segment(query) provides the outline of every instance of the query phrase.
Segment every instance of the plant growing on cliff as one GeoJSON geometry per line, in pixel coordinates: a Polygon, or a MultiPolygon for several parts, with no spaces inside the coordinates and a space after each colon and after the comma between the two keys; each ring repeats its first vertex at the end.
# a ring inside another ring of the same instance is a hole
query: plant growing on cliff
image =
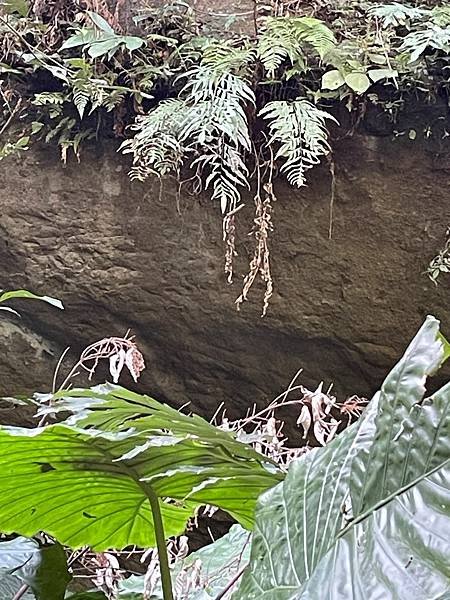
{"type": "Polygon", "coordinates": [[[443,273],[450,273],[450,227],[448,227],[446,231],[446,240],[444,245],[437,255],[433,258],[429,264],[426,272],[431,281],[437,285],[439,277],[443,273]]]}
{"type": "Polygon", "coordinates": [[[232,283],[237,211],[243,208],[242,193],[255,186],[254,250],[242,292],[236,303],[239,308],[258,276],[265,286],[264,315],[274,287],[270,267],[269,239],[273,223],[273,206],[267,205],[276,197],[273,175],[283,171],[294,186],[305,185],[305,172],[330,152],[326,125],[332,123],[331,104],[343,102],[350,111],[358,112],[347,133],[354,131],[369,105],[381,110],[409,97],[413,90],[428,100],[439,94],[447,95],[446,59],[448,52],[449,7],[418,8],[396,3],[377,5],[358,2],[343,5],[339,2],[256,5],[253,16],[254,34],[238,34],[198,22],[193,9],[183,2],[146,12],[138,17],[139,35],[130,35],[120,17],[121,2],[113,13],[107,3],[90,0],[49,3],[20,1],[5,3],[6,16],[0,17],[0,66],[1,72],[0,159],[25,151],[35,140],[58,144],[65,162],[71,150],[79,160],[82,146],[108,129],[121,139],[123,152],[133,155],[132,177],[142,180],[152,175],[173,175],[197,192],[206,188],[222,210],[227,280],[232,283]],[[184,167],[190,172],[183,181],[184,167]],[[264,211],[258,199],[264,197],[264,211]]]}

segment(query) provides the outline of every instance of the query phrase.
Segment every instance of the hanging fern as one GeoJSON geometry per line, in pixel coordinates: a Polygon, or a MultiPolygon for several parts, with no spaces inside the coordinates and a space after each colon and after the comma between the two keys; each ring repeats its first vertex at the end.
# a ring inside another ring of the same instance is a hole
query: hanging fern
{"type": "Polygon", "coordinates": [[[250,140],[247,119],[243,106],[249,103],[254,103],[254,94],[246,82],[236,75],[216,67],[212,68],[199,67],[188,73],[189,80],[182,92],[186,95],[191,106],[183,124],[181,134],[183,140],[189,141],[187,148],[198,156],[192,163],[200,173],[207,173],[206,186],[212,188],[212,199],[220,201],[221,209],[224,214],[236,207],[240,200],[239,186],[248,185],[247,180],[248,172],[242,156],[250,149],[250,140]]]}
{"type": "Polygon", "coordinates": [[[447,54],[450,52],[450,25],[445,27],[441,27],[428,21],[426,29],[409,33],[405,38],[400,48],[410,54],[409,61],[413,62],[420,58],[426,52],[428,48],[441,51],[447,54]]]}
{"type": "Polygon", "coordinates": [[[209,68],[219,69],[223,72],[239,73],[241,75],[247,71],[249,66],[254,60],[256,56],[256,48],[248,46],[248,42],[241,47],[236,47],[229,41],[221,42],[208,43],[203,51],[202,64],[209,68]]]}
{"type": "Polygon", "coordinates": [[[183,100],[170,99],[161,102],[147,115],[138,117],[132,128],[137,132],[133,138],[125,141],[121,146],[122,153],[133,153],[133,166],[129,175],[135,179],[144,180],[151,175],[162,177],[172,172],[178,172],[183,156],[183,149],[180,139],[180,133],[187,106],[183,100]]]}
{"type": "Polygon", "coordinates": [[[246,115],[243,106],[254,101],[253,91],[243,79],[217,66],[209,67],[198,66],[185,75],[188,81],[180,93],[180,99],[163,101],[145,117],[139,117],[133,129],[137,131],[136,136],[122,145],[122,151],[134,153],[132,176],[142,179],[155,173],[161,176],[178,169],[184,156],[192,156],[191,167],[195,168],[200,176],[206,175],[205,186],[212,189],[212,200],[219,200],[223,214],[234,209],[240,201],[239,186],[247,186],[248,172],[244,162],[244,153],[250,149],[250,140],[246,115]]]}
{"type": "Polygon", "coordinates": [[[284,101],[275,101],[268,104],[258,113],[269,121],[270,138],[269,145],[279,145],[275,158],[284,158],[285,161],[280,170],[285,172],[289,182],[298,187],[305,185],[305,172],[320,162],[320,157],[328,154],[330,148],[327,137],[326,120],[337,122],[332,115],[320,109],[305,99],[299,99],[292,102],[284,101]]]}
{"type": "Polygon", "coordinates": [[[321,59],[335,46],[336,42],[333,32],[321,21],[311,17],[304,17],[288,18],[281,17],[277,18],[268,18],[266,22],[266,28],[259,41],[258,48],[258,56],[270,76],[274,77],[276,71],[287,58],[298,73],[306,70],[307,62],[306,49],[311,48],[318,54],[321,59]]]}

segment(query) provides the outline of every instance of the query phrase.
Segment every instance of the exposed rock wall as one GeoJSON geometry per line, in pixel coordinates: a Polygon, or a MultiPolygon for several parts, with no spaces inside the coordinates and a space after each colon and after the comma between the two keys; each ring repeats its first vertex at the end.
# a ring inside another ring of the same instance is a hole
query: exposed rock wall
{"type": "Polygon", "coordinates": [[[246,218],[240,222],[236,283],[228,287],[222,272],[221,220],[218,208],[206,198],[178,197],[173,184],[129,182],[125,158],[101,145],[63,168],[54,149],[32,150],[18,161],[0,162],[1,181],[0,244],[1,288],[25,288],[61,298],[67,309],[63,312],[39,303],[16,303],[23,315],[22,321],[5,313],[0,315],[1,393],[9,395],[48,389],[59,354],[70,344],[74,357],[84,346],[104,336],[124,334],[131,327],[148,363],[138,388],[179,406],[189,401],[208,417],[222,400],[233,414],[243,414],[252,402],[264,403],[280,392],[301,366],[305,385],[334,381],[340,394],[371,394],[429,312],[442,319],[444,331],[450,332],[449,277],[437,289],[422,273],[441,241],[450,215],[448,199],[450,164],[430,153],[425,144],[403,136],[396,138],[355,135],[339,142],[335,148],[336,194],[333,216],[333,237],[329,241],[330,173],[325,165],[311,173],[309,187],[298,192],[279,180],[274,218],[275,230],[271,240],[275,292],[267,318],[260,319],[260,291],[254,290],[240,313],[233,308],[251,246],[245,234],[251,219],[251,197],[246,218]]]}

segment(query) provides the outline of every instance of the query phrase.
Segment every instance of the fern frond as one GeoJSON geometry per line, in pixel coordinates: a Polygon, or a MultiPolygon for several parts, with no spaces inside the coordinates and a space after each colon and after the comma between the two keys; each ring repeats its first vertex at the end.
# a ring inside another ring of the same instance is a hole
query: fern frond
{"type": "Polygon", "coordinates": [[[247,70],[248,65],[256,58],[256,49],[247,45],[240,47],[234,47],[230,41],[217,42],[207,45],[204,49],[201,63],[207,68],[217,69],[223,72],[235,73],[236,74],[247,70]]]}
{"type": "Polygon", "coordinates": [[[244,105],[255,102],[254,93],[245,80],[231,73],[218,68],[206,68],[198,67],[189,73],[190,79],[181,93],[188,96],[191,106],[190,110],[186,115],[181,131],[181,138],[188,143],[187,148],[198,155],[193,164],[201,172],[208,169],[209,173],[205,185],[212,187],[212,199],[220,201],[222,212],[225,213],[236,208],[240,201],[239,186],[248,186],[247,180],[248,172],[244,163],[243,157],[251,145],[244,105]]]}
{"type": "Polygon", "coordinates": [[[268,104],[260,111],[260,115],[269,121],[269,127],[270,135],[269,144],[278,146],[275,158],[284,158],[285,161],[281,169],[286,175],[289,182],[298,187],[305,185],[305,172],[321,161],[320,157],[326,155],[330,150],[326,125],[327,120],[336,121],[333,116],[317,107],[305,99],[299,99],[292,102],[284,101],[275,101],[268,104]]]}
{"type": "Polygon", "coordinates": [[[431,21],[435,24],[441,27],[446,27],[444,26],[450,25],[450,6],[448,5],[439,7],[439,6],[434,7],[431,12],[431,21]]]}
{"type": "Polygon", "coordinates": [[[427,28],[421,31],[415,31],[408,34],[404,39],[400,49],[409,53],[410,55],[410,62],[413,62],[419,58],[429,47],[443,52],[446,54],[450,53],[450,26],[444,27],[444,28],[429,22],[427,28]]]}
{"type": "Polygon", "coordinates": [[[214,150],[203,154],[192,163],[191,167],[196,167],[202,172],[207,169],[210,171],[205,183],[205,189],[212,188],[212,192],[211,199],[219,201],[220,203],[222,214],[225,214],[237,206],[240,201],[240,196],[239,187],[242,186],[248,187],[248,170],[243,160],[241,153],[223,138],[219,142],[218,152],[214,150]]]}
{"type": "Polygon", "coordinates": [[[86,107],[90,99],[91,94],[89,89],[87,89],[84,85],[77,88],[74,84],[73,91],[73,102],[79,114],[81,119],[83,118],[86,107]]]}
{"type": "Polygon", "coordinates": [[[403,26],[409,26],[410,23],[414,21],[419,20],[432,13],[427,9],[412,7],[395,2],[387,4],[382,4],[368,8],[368,15],[376,18],[380,20],[384,28],[403,26]]]}
{"type": "Polygon", "coordinates": [[[179,139],[181,126],[186,114],[187,106],[183,100],[169,99],[159,103],[151,112],[144,116],[138,117],[132,128],[137,132],[133,138],[124,142],[119,149],[124,153],[133,153],[133,166],[129,175],[135,179],[143,180],[152,175],[163,176],[178,170],[183,156],[183,146],[179,139]]]}
{"type": "Polygon", "coordinates": [[[98,106],[102,106],[109,112],[115,109],[118,105],[122,103],[126,95],[126,91],[120,90],[113,90],[105,95],[99,100],[95,99],[93,102],[91,112],[98,106]]]}
{"type": "Polygon", "coordinates": [[[34,95],[32,103],[39,106],[52,105],[61,105],[67,100],[67,95],[63,93],[59,92],[42,92],[34,95]]]}
{"type": "Polygon", "coordinates": [[[267,18],[266,27],[258,43],[258,56],[270,76],[274,76],[277,68],[282,64],[284,60],[289,59],[292,65],[298,70],[304,70],[306,66],[306,49],[310,48],[322,58],[337,44],[333,33],[324,22],[312,17],[280,17],[276,18],[267,18]]]}

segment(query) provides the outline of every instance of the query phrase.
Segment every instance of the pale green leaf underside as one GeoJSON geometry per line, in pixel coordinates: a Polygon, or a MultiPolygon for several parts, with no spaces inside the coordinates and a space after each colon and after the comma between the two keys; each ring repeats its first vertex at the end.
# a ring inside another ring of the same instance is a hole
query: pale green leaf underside
{"type": "Polygon", "coordinates": [[[97,549],[120,548],[131,545],[150,547],[155,545],[153,524],[148,497],[148,485],[160,499],[166,536],[179,535],[197,506],[204,504],[216,505],[230,513],[245,527],[252,527],[256,501],[259,495],[282,479],[277,469],[249,447],[236,441],[231,434],[219,430],[200,418],[187,416],[146,396],[141,396],[117,386],[108,386],[93,390],[75,390],[64,393],[65,398],[54,397],[53,411],[70,411],[75,414],[67,421],[88,429],[60,424],[37,430],[6,428],[0,430],[0,531],[32,535],[42,529],[69,547],[88,545],[97,549]]]}
{"type": "Polygon", "coordinates": [[[30,596],[38,600],[64,600],[66,589],[72,577],[69,573],[65,551],[59,544],[51,544],[43,546],[33,539],[19,536],[11,540],[0,542],[0,598],[7,600],[16,598],[14,594],[6,593],[7,587],[16,587],[16,593],[23,584],[29,585],[30,596]]]}
{"type": "MultiPolygon", "coordinates": [[[[36,436],[11,436],[7,431],[0,431],[0,483],[2,490],[0,497],[0,530],[4,532],[18,532],[29,537],[42,530],[55,537],[62,543],[74,548],[89,544],[97,549],[120,548],[134,544],[141,546],[153,546],[155,542],[152,516],[146,496],[133,479],[125,474],[105,455],[104,448],[116,455],[120,447],[120,442],[115,445],[111,442],[105,444],[99,439],[90,439],[82,434],[76,434],[66,427],[54,426],[36,436]]],[[[163,504],[162,509],[164,524],[168,535],[175,535],[180,533],[192,512],[192,505],[178,506],[163,504]]]]}
{"type": "MultiPolygon", "coordinates": [[[[404,548],[403,556],[411,544],[417,548],[417,570],[435,569],[437,582],[445,575],[439,555],[450,552],[450,538],[441,538],[438,533],[449,527],[448,483],[441,477],[439,486],[435,482],[450,457],[450,384],[423,402],[425,379],[439,367],[444,356],[442,343],[438,338],[438,321],[429,317],[399,362],[369,405],[362,419],[324,448],[315,450],[293,464],[284,482],[262,495],[258,505],[250,566],[244,577],[236,598],[248,600],[264,598],[275,600],[303,599],[303,587],[311,577],[319,588],[323,587],[326,569],[322,570],[323,580],[316,573],[325,557],[344,548],[346,543],[359,541],[358,552],[352,547],[355,558],[353,577],[364,577],[360,569],[372,570],[378,582],[385,577],[374,568],[381,553],[394,553],[391,536],[404,548]],[[400,502],[411,502],[405,509],[413,514],[424,504],[430,505],[430,516],[434,509],[435,526],[430,529],[427,545],[421,549],[414,542],[414,527],[401,526],[386,528],[382,524],[405,521],[400,509],[400,502]],[[358,537],[357,532],[364,532],[365,538],[358,537]],[[374,540],[372,549],[368,542],[374,540]]],[[[326,583],[330,590],[329,599],[365,597],[340,595],[331,582],[326,583]]],[[[350,573],[343,572],[339,583],[351,581],[350,573]]],[[[365,598],[386,598],[391,596],[371,594],[366,592],[365,598]]],[[[314,598],[311,583],[304,598],[314,598]]],[[[415,571],[408,568],[408,578],[415,571]]],[[[342,560],[334,554],[334,561],[342,560]]]]}

